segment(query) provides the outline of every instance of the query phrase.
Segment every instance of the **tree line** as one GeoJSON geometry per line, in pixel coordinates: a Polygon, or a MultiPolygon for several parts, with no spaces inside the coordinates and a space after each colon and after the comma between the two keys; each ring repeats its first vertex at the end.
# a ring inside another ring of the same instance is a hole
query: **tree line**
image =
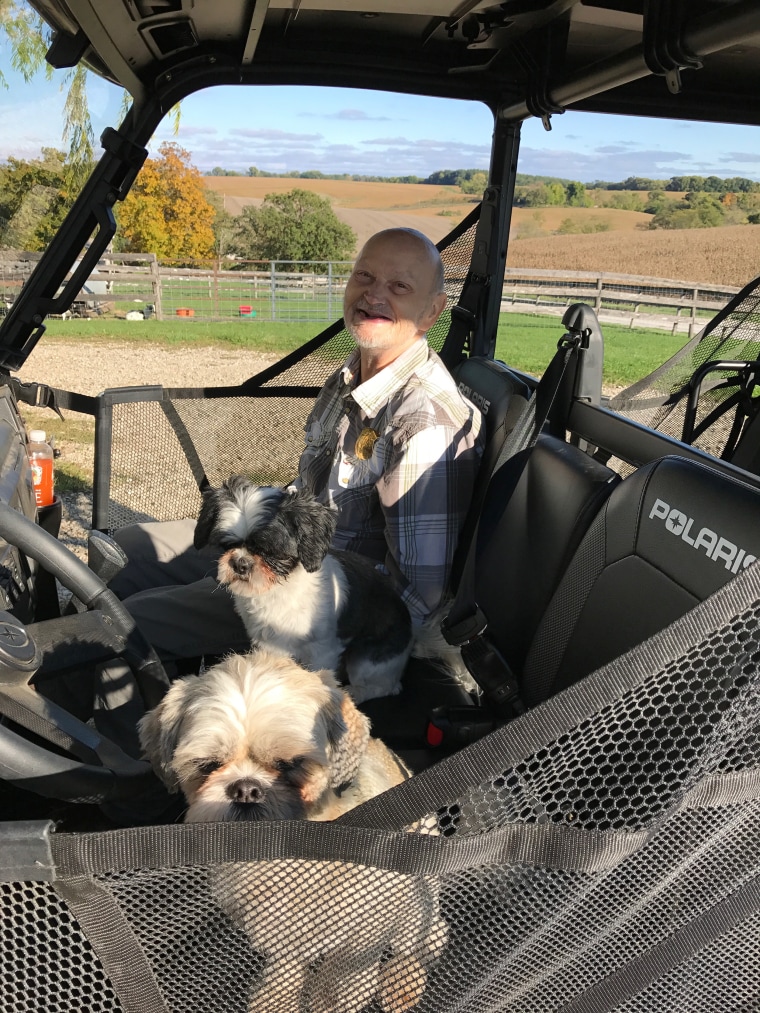
{"type": "MultiPolygon", "coordinates": [[[[243,267],[243,262],[281,260],[304,264],[310,261],[348,260],[353,254],[357,236],[336,216],[328,198],[296,186],[286,193],[268,193],[259,207],[246,207],[235,217],[225,210],[222,197],[205,185],[202,173],[192,165],[190,153],[174,143],[163,143],[156,157],[148,158],[128,196],[114,208],[118,226],[113,246],[117,252],[154,252],[159,258],[185,262],[226,257],[243,267]]],[[[674,197],[675,183],[699,182],[703,177],[672,177],[669,188],[662,184],[643,192],[635,188],[590,188],[578,181],[522,175],[516,188],[515,204],[524,207],[615,207],[651,214],[650,228],[677,229],[733,224],[760,224],[760,183],[736,178],[723,181],[731,190],[687,190],[682,198],[674,197]]],[[[45,249],[56,232],[93,163],[47,147],[38,159],[26,160],[12,157],[0,165],[0,248],[36,251],[45,249]]],[[[488,182],[485,171],[471,170],[440,170],[421,182],[458,187],[465,192],[479,194],[488,182]]],[[[314,174],[301,173],[299,178],[315,178],[314,174]]],[[[569,218],[565,231],[574,226],[569,218]]]]}
{"type": "MultiPolygon", "coordinates": [[[[728,193],[760,193],[760,182],[742,177],[727,177],[687,175],[658,179],[634,176],[615,182],[600,180],[584,183],[560,177],[522,173],[516,173],[516,186],[544,185],[554,190],[574,188],[590,191],[604,190],[617,191],[651,191],[680,192],[695,191],[721,194],[728,193]]],[[[245,172],[221,168],[217,166],[205,174],[211,176],[222,176],[340,180],[349,181],[403,183],[460,187],[465,192],[473,192],[473,184],[477,184],[479,190],[483,190],[487,182],[487,172],[482,169],[439,170],[426,176],[409,175],[389,176],[343,173],[324,173],[318,170],[271,172],[252,166],[245,172]]]]}
{"type": "MultiPolygon", "coordinates": [[[[246,261],[284,260],[304,264],[311,261],[350,260],[357,240],[354,231],[336,217],[329,199],[302,189],[267,195],[260,207],[247,207],[236,217],[225,210],[222,198],[204,184],[202,173],[192,165],[190,153],[173,142],[161,144],[157,157],[147,159],[127,197],[113,207],[118,227],[112,246],[116,252],[152,252],[159,258],[182,263],[228,257],[234,266],[244,267],[246,261]]],[[[43,251],[59,228],[79,189],[75,182],[89,168],[78,160],[73,164],[63,152],[44,148],[39,159],[26,160],[10,157],[0,168],[0,249],[43,251]]]]}
{"type": "MultiPolygon", "coordinates": [[[[760,184],[749,180],[742,181],[750,185],[744,188],[713,190],[688,189],[680,198],[670,195],[683,192],[679,187],[653,184],[652,188],[643,193],[637,189],[591,188],[582,183],[571,181],[564,184],[556,180],[516,188],[514,206],[530,208],[561,207],[598,207],[640,212],[653,216],[647,226],[651,229],[676,229],[710,227],[733,224],[760,224],[760,184]]],[[[672,177],[680,183],[688,180],[700,182],[701,177],[672,177]]],[[[568,220],[566,231],[572,231],[572,221],[568,220]]],[[[731,179],[723,181],[728,185],[738,180],[731,179]]]]}

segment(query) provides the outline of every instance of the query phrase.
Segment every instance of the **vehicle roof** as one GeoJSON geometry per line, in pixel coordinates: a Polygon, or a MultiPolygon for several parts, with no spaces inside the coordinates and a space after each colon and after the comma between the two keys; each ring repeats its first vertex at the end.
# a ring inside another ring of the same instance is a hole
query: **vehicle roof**
{"type": "Polygon", "coordinates": [[[601,112],[753,124],[760,122],[760,4],[753,0],[507,0],[500,4],[460,0],[107,0],[30,0],[55,32],[48,60],[61,68],[83,60],[91,69],[124,87],[139,106],[159,102],[164,110],[189,93],[214,84],[251,83],[358,87],[483,101],[508,120],[576,108],[601,112]]]}

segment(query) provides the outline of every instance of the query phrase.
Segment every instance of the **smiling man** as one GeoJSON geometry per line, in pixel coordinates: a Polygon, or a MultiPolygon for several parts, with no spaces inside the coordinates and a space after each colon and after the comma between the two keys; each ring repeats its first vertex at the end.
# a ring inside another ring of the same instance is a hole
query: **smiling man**
{"type": "Polygon", "coordinates": [[[418,623],[439,605],[447,583],[456,544],[470,499],[482,448],[480,413],[460,394],[447,368],[426,341],[426,335],[445,307],[444,274],[439,252],[426,236],[411,229],[389,229],[370,238],[358,256],[344,295],[344,323],[359,347],[327,382],[306,425],[306,448],[300,460],[298,484],[305,485],[339,512],[334,547],[356,551],[375,559],[387,569],[418,623]]]}
{"type": "MultiPolygon", "coordinates": [[[[374,235],[360,252],[346,287],[343,318],[358,347],[326,382],[305,425],[305,444],[294,485],[308,487],[319,500],[335,508],[338,516],[334,547],[363,553],[387,571],[418,624],[438,606],[447,584],[456,544],[467,511],[482,450],[481,413],[459,393],[452,376],[425,338],[445,307],[444,274],[438,250],[421,232],[393,228],[374,235]]],[[[129,558],[128,566],[110,583],[164,660],[245,650],[249,642],[229,595],[217,585],[215,560],[192,549],[194,520],[133,525],[116,533],[129,558]]]]}

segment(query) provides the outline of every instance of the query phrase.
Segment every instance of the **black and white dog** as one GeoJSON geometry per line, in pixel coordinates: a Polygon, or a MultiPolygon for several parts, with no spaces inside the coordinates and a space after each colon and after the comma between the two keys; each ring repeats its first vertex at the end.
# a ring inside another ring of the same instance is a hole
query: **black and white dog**
{"type": "Polygon", "coordinates": [[[357,554],[329,548],[336,526],[336,513],[305,490],[254,485],[243,477],[233,476],[220,487],[206,491],[194,536],[195,548],[209,546],[221,549],[217,577],[231,591],[236,608],[252,641],[292,658],[311,671],[328,669],[348,679],[348,691],[355,703],[400,692],[401,679],[414,642],[410,614],[386,576],[377,570],[373,562],[357,554]]]}

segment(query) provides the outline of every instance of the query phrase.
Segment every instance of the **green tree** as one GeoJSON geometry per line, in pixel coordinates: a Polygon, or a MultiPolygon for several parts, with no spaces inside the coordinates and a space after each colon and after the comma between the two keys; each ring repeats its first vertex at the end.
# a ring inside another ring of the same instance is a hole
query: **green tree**
{"type": "Polygon", "coordinates": [[[463,193],[468,194],[482,194],[487,185],[488,177],[485,171],[470,172],[470,174],[460,182],[460,188],[463,193]]]}
{"type": "Polygon", "coordinates": [[[586,207],[591,203],[586,193],[586,188],[582,182],[574,181],[569,181],[565,188],[566,202],[568,206],[586,207]]]}
{"type": "Polygon", "coordinates": [[[551,206],[565,206],[567,198],[567,191],[565,186],[559,182],[551,182],[546,185],[547,197],[548,204],[551,206]]]}
{"type": "Polygon", "coordinates": [[[223,195],[207,187],[206,198],[213,209],[215,215],[212,225],[214,240],[214,252],[217,257],[222,258],[232,252],[232,243],[234,238],[236,227],[235,217],[226,209],[223,195]]]}
{"type": "Polygon", "coordinates": [[[657,214],[672,205],[672,200],[666,196],[665,191],[661,189],[651,190],[648,195],[648,200],[643,209],[646,213],[653,214],[657,214]]]}
{"type": "Polygon", "coordinates": [[[70,183],[71,175],[64,153],[53,148],[44,148],[39,159],[23,160],[12,157],[0,168],[0,247],[40,252],[45,248],[61,223],[73,199],[70,183]]]}
{"type": "Polygon", "coordinates": [[[339,220],[332,208],[329,199],[302,189],[294,189],[288,192],[267,194],[260,207],[246,207],[238,217],[232,248],[239,257],[247,260],[288,261],[302,263],[310,261],[347,260],[352,255],[357,237],[350,227],[339,220]]]}
{"type": "MultiPolygon", "coordinates": [[[[41,72],[52,80],[53,68],[45,62],[45,57],[49,44],[49,31],[40,16],[27,5],[16,0],[0,0],[0,33],[7,36],[11,49],[11,66],[28,81],[41,72]]],[[[69,156],[67,160],[68,183],[77,182],[81,185],[82,178],[93,159],[93,137],[86,91],[87,70],[81,65],[66,72],[62,79],[61,89],[66,91],[62,140],[69,143],[69,156]]],[[[9,87],[0,69],[0,86],[9,87]]]]}
{"type": "Polygon", "coordinates": [[[712,194],[701,191],[692,191],[687,193],[683,201],[673,201],[668,205],[663,204],[654,216],[648,228],[678,229],[715,227],[723,224],[726,210],[721,204],[718,198],[712,194]]]}

